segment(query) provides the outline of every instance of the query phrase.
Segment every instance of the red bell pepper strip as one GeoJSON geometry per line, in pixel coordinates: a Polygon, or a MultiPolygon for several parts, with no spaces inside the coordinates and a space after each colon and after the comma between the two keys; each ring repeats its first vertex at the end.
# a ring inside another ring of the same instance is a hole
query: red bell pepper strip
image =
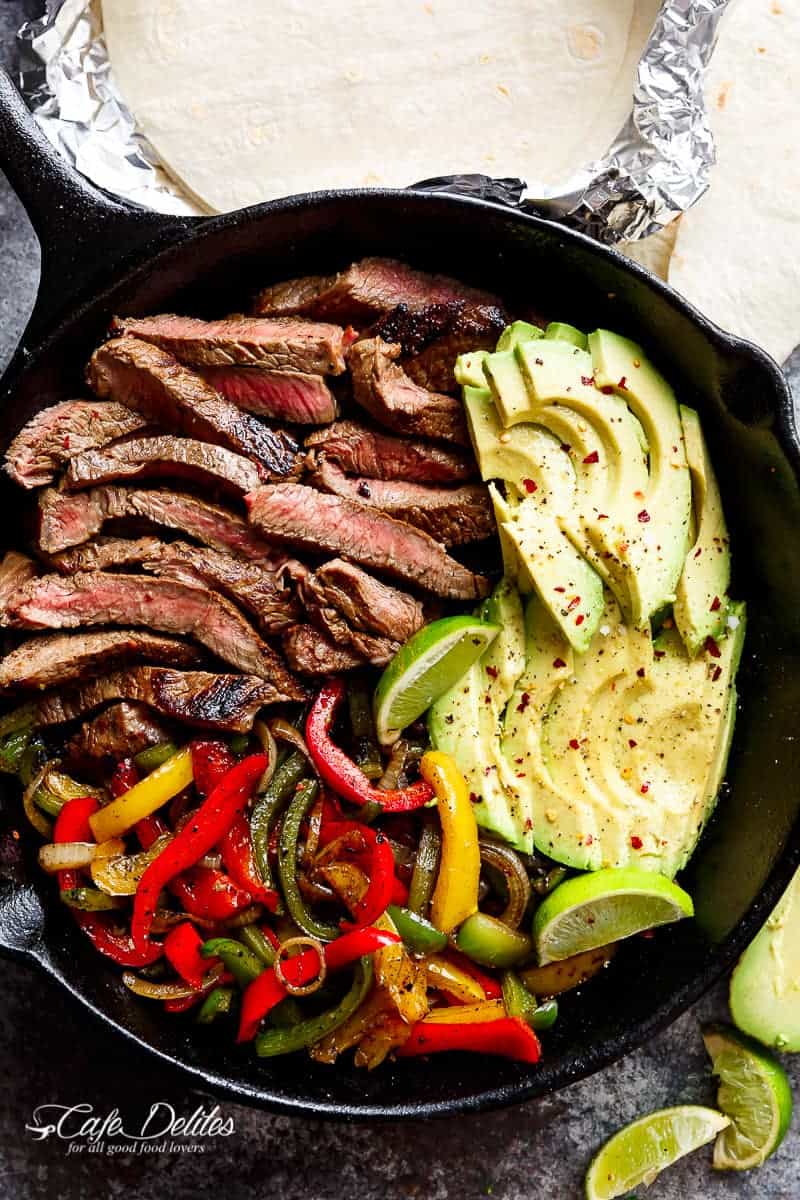
{"type": "Polygon", "coordinates": [[[159,943],[149,941],[141,947],[135,946],[132,937],[115,932],[106,921],[103,914],[75,910],[75,915],[79,925],[90,939],[96,949],[119,965],[127,967],[140,967],[155,962],[163,954],[163,946],[159,943]]]}
{"type": "Polygon", "coordinates": [[[109,789],[113,797],[117,798],[132,788],[141,779],[132,758],[125,758],[118,763],[109,782],[109,789]]]}
{"type": "Polygon", "coordinates": [[[231,984],[234,976],[225,971],[221,976],[212,980],[188,996],[164,1001],[164,1007],[165,1011],[178,1014],[189,1010],[203,1000],[214,988],[231,984]]]}
{"type": "Polygon", "coordinates": [[[207,797],[236,764],[236,760],[226,745],[219,741],[207,740],[195,740],[190,746],[195,787],[202,796],[207,797]]]}
{"type": "Polygon", "coordinates": [[[394,876],[390,904],[402,907],[406,907],[409,899],[409,890],[406,884],[396,876],[394,876]]]}
{"type": "Polygon", "coordinates": [[[190,921],[186,921],[171,929],[164,942],[164,955],[180,977],[191,986],[199,990],[202,986],[203,978],[208,961],[202,957],[199,951],[204,942],[190,921]]]}
{"type": "Polygon", "coordinates": [[[403,812],[420,808],[433,798],[433,791],[427,783],[420,781],[402,790],[391,789],[383,790],[372,785],[355,762],[331,740],[330,731],[337,712],[346,695],[344,681],[334,680],[321,687],[308,715],[305,732],[307,745],[314,764],[322,780],[340,796],[354,804],[363,805],[371,801],[387,812],[403,812]]]}
{"type": "Polygon", "coordinates": [[[167,888],[181,903],[185,911],[194,916],[214,921],[223,921],[250,907],[253,901],[249,892],[241,888],[224,872],[211,868],[195,866],[171,881],[167,888]]]}
{"type": "Polygon", "coordinates": [[[267,888],[264,884],[254,860],[250,824],[245,815],[241,814],[236,819],[231,827],[219,843],[218,848],[226,869],[235,882],[249,893],[253,900],[265,905],[269,911],[275,913],[280,899],[276,890],[267,888]]]}
{"type": "Polygon", "coordinates": [[[456,1050],[500,1056],[528,1063],[537,1063],[541,1055],[540,1043],[535,1033],[521,1018],[507,1017],[495,1020],[476,1023],[457,1023],[419,1022],[412,1029],[409,1039],[394,1051],[398,1057],[409,1057],[456,1050]]]}
{"type": "MultiPolygon", "coordinates": [[[[237,1041],[244,1042],[254,1039],[263,1018],[288,994],[273,968],[266,970],[248,985],[242,996],[240,1024],[237,1041]]],[[[325,945],[323,951],[325,963],[328,970],[335,971],[380,948],[398,942],[400,937],[392,933],[372,928],[366,928],[346,934],[325,945]]],[[[309,950],[281,963],[283,978],[295,986],[302,986],[314,980],[319,972],[319,956],[315,950],[309,950]]]]}
{"type": "Polygon", "coordinates": [[[220,841],[237,817],[244,809],[267,765],[266,755],[256,754],[244,759],[230,770],[191,818],[147,868],[139,883],[134,900],[132,931],[134,943],[141,949],[147,944],[159,894],[175,877],[193,866],[220,841]]]}
{"type": "Polygon", "coordinates": [[[460,970],[474,979],[481,985],[488,1000],[502,999],[502,988],[498,980],[484,972],[473,962],[465,956],[453,950],[449,950],[444,956],[450,960],[460,970]]]}
{"type": "MultiPolygon", "coordinates": [[[[398,903],[393,897],[401,886],[395,876],[395,865],[391,845],[383,834],[362,823],[345,820],[335,820],[324,823],[320,832],[320,845],[327,845],[334,840],[349,833],[357,833],[365,844],[365,850],[350,850],[349,854],[361,864],[369,880],[368,888],[352,910],[352,920],[340,922],[342,929],[356,929],[371,925],[383,914],[390,903],[398,903]]],[[[408,892],[402,888],[405,900],[408,892]]]]}
{"type": "Polygon", "coordinates": [[[152,814],[138,821],[134,828],[135,832],[143,849],[148,850],[158,838],[168,831],[168,827],[162,818],[157,814],[152,814]]]}
{"type": "MultiPolygon", "coordinates": [[[[77,842],[94,842],[94,837],[89,824],[89,817],[99,809],[99,803],[95,797],[78,797],[65,802],[56,819],[53,832],[54,843],[77,842]]],[[[78,886],[79,874],[77,870],[62,870],[57,873],[58,883],[60,891],[73,889],[78,886]]]]}

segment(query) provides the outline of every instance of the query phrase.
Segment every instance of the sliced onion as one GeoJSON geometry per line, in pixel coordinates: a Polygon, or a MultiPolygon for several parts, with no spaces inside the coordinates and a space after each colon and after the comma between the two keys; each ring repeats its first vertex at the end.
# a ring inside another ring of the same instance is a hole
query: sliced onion
{"type": "Polygon", "coordinates": [[[225,929],[233,929],[251,924],[260,920],[264,914],[264,906],[258,903],[254,903],[238,913],[216,924],[225,929]]]}
{"type": "Polygon", "coordinates": [[[218,853],[208,853],[201,858],[196,865],[213,870],[220,870],[222,863],[222,856],[218,853]]]}
{"type": "Polygon", "coordinates": [[[259,741],[268,760],[268,764],[257,787],[257,795],[265,792],[275,771],[277,763],[277,746],[272,733],[266,723],[257,719],[253,724],[252,733],[259,741]]]}
{"type": "Polygon", "coordinates": [[[269,728],[274,738],[292,745],[306,757],[313,766],[313,761],[304,738],[297,728],[282,718],[274,718],[269,721],[269,728]]]}
{"type": "Polygon", "coordinates": [[[145,851],[131,855],[124,854],[124,843],[116,838],[113,843],[113,852],[109,853],[112,843],[108,842],[97,848],[97,852],[91,865],[91,877],[97,887],[109,895],[132,895],[136,892],[139,882],[150,864],[172,840],[173,835],[165,832],[145,851]]]}
{"type": "Polygon", "coordinates": [[[123,984],[137,995],[141,997],[164,1001],[188,998],[212,986],[220,979],[224,972],[224,966],[220,964],[211,970],[203,977],[202,986],[198,989],[182,981],[159,982],[143,978],[133,972],[125,971],[122,976],[123,984]]]}
{"type": "Polygon", "coordinates": [[[409,754],[409,745],[407,741],[401,738],[392,747],[389,761],[383,774],[376,785],[382,790],[394,790],[400,786],[400,778],[403,773],[409,754]]]}
{"type": "Polygon", "coordinates": [[[66,842],[62,843],[48,843],[40,848],[38,858],[39,865],[45,871],[52,874],[64,870],[74,870],[89,867],[95,856],[97,848],[96,843],[86,842],[66,842]]]}
{"type": "Polygon", "coordinates": [[[531,896],[531,883],[520,858],[510,847],[502,846],[492,842],[480,840],[480,859],[503,874],[508,891],[508,904],[498,920],[512,929],[517,929],[525,912],[531,896]]]}
{"type": "Polygon", "coordinates": [[[23,792],[23,809],[28,820],[41,836],[47,839],[52,838],[53,825],[36,806],[34,798],[48,769],[48,764],[45,764],[34,776],[23,792]]]}
{"type": "Polygon", "coordinates": [[[324,955],[324,947],[318,939],[305,935],[290,938],[279,945],[277,949],[274,967],[275,974],[281,984],[288,993],[293,996],[306,996],[318,990],[324,982],[327,972],[327,966],[324,955]],[[291,950],[306,947],[314,950],[318,956],[319,968],[317,976],[307,984],[303,985],[294,984],[286,979],[281,966],[291,950]]]}

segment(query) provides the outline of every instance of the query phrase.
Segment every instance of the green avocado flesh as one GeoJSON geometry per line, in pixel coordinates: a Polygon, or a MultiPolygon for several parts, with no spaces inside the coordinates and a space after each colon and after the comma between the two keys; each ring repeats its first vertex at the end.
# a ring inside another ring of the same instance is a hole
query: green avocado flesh
{"type": "Polygon", "coordinates": [[[726,766],[736,712],[735,678],[745,633],[744,606],[729,601],[730,553],[720,497],[696,412],[679,406],[671,388],[637,344],[604,329],[587,334],[559,322],[542,330],[518,321],[502,334],[496,351],[462,355],[457,368],[473,447],[494,504],[506,578],[480,611],[505,630],[458,685],[432,707],[429,724],[433,745],[452,754],[467,778],[479,823],[524,851],[534,846],[563,865],[580,870],[633,866],[672,877],[685,866],[715,805],[726,766]]]}
{"type": "Polygon", "coordinates": [[[800,1052],[800,868],[798,868],[786,891],[764,926],[742,956],[732,975],[730,986],[730,1008],[733,1019],[738,1028],[766,1044],[783,1051],[800,1052]]]}

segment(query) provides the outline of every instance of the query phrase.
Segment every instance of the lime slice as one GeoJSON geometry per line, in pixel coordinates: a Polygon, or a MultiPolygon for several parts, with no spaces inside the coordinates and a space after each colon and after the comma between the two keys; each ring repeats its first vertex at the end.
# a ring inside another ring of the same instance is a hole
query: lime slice
{"type": "Polygon", "coordinates": [[[613,1200],[641,1184],[649,1186],[662,1171],[679,1159],[713,1140],[729,1123],[729,1119],[715,1110],[701,1106],[685,1105],[656,1111],[626,1126],[605,1143],[591,1163],[585,1181],[586,1200],[613,1200]]]}
{"type": "Polygon", "coordinates": [[[451,689],[483,653],[500,631],[498,625],[482,621],[469,614],[439,619],[426,626],[409,639],[386,667],[375,692],[374,706],[377,735],[382,745],[390,745],[398,739],[403,729],[423,714],[435,700],[451,689]]]}
{"type": "Polygon", "coordinates": [[[717,1170],[744,1170],[760,1165],[776,1150],[786,1133],[792,1117],[792,1095],[789,1080],[781,1065],[761,1047],[746,1037],[724,1026],[710,1025],[703,1029],[704,1044],[712,1062],[713,1071],[720,1079],[717,1101],[719,1107],[732,1123],[719,1134],[715,1145],[713,1165],[717,1170]]]}
{"type": "Polygon", "coordinates": [[[691,897],[676,884],[662,876],[634,868],[609,868],[572,878],[556,887],[535,911],[533,933],[540,965],[562,960],[655,927],[692,916],[694,911],[691,897]]]}

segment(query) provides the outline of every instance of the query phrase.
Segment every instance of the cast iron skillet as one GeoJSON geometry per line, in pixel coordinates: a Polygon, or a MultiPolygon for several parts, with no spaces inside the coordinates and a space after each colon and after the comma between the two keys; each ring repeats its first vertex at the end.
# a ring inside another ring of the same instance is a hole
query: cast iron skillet
{"type": "MultiPolygon", "coordinates": [[[[685,880],[696,900],[698,920],[625,945],[614,966],[579,995],[567,995],[541,1064],[532,1068],[483,1057],[449,1056],[385,1066],[373,1073],[315,1065],[304,1056],[262,1062],[233,1048],[217,1030],[203,1031],[133,997],[70,922],[35,863],[36,840],[23,825],[17,787],[3,788],[0,834],[0,950],[41,968],[120,1034],[225,1096],[284,1111],[353,1119],[433,1116],[500,1106],[553,1091],[614,1061],[673,1020],[726,970],[757,931],[800,860],[797,729],[800,725],[800,450],[787,386],[778,368],[763,352],[720,332],[668,288],[614,252],[555,225],[492,203],[420,191],[327,192],[289,198],[214,219],[178,220],[136,210],[97,191],[52,154],[7,78],[0,74],[0,160],[27,209],[42,246],[42,282],[33,315],[0,390],[2,447],[25,420],[48,403],[82,392],[81,369],[114,315],[174,310],[212,316],[236,309],[254,288],[284,277],[333,269],[365,254],[388,254],[492,289],[580,327],[606,325],[641,340],[687,402],[700,409],[720,479],[735,545],[735,593],[749,602],[750,626],[741,678],[741,703],[726,795],[685,880]]],[[[4,485],[5,547],[18,541],[23,498],[17,490],[4,485]]]]}

